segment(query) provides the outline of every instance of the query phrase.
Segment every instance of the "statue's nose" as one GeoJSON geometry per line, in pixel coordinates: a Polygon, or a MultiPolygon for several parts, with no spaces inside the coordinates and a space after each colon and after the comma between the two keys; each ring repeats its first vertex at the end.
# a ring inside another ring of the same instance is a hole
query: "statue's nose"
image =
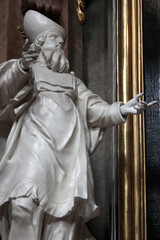
{"type": "Polygon", "coordinates": [[[57,45],[63,46],[63,42],[64,43],[62,38],[60,36],[57,40],[57,45]]]}

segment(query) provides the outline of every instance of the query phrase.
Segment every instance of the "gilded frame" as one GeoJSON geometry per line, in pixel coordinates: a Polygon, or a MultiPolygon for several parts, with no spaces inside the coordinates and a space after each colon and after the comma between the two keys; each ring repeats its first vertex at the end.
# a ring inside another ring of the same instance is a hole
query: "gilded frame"
{"type": "MultiPolygon", "coordinates": [[[[147,240],[146,221],[146,191],[145,168],[145,141],[144,118],[144,113],[140,116],[129,117],[126,124],[118,128],[118,240],[147,240]]],[[[142,16],[142,0],[117,0],[117,99],[125,102],[140,92],[144,92],[143,73],[143,51],[142,16]]]]}

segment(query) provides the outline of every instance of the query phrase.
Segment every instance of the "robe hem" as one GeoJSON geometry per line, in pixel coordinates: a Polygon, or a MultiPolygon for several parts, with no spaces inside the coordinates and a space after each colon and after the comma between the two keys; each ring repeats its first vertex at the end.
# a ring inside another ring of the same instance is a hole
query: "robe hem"
{"type": "Polygon", "coordinates": [[[74,196],[73,198],[69,200],[64,202],[58,203],[53,202],[46,192],[44,191],[39,187],[30,183],[21,183],[16,186],[11,192],[11,193],[2,196],[1,194],[0,199],[0,207],[6,203],[11,201],[13,199],[22,198],[24,197],[31,198],[40,206],[41,206],[46,213],[53,216],[57,218],[62,218],[67,216],[71,214],[72,211],[76,211],[78,215],[84,219],[84,222],[88,222],[90,219],[94,218],[99,215],[99,208],[94,202],[92,199],[86,199],[82,197],[78,196],[74,196]]]}

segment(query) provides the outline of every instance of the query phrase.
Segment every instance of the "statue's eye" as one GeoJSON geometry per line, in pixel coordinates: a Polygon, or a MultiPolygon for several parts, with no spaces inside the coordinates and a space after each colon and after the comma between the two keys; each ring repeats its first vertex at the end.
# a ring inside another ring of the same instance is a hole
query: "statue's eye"
{"type": "Polygon", "coordinates": [[[47,37],[49,38],[49,39],[53,41],[56,40],[56,37],[52,35],[47,37]]]}

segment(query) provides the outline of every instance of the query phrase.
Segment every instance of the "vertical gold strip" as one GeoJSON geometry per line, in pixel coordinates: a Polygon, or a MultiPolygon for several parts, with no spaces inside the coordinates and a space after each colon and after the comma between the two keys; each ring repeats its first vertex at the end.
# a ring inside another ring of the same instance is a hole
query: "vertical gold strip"
{"type": "MultiPolygon", "coordinates": [[[[142,161],[141,162],[141,197],[142,201],[141,208],[141,232],[143,235],[143,239],[147,239],[147,224],[146,205],[146,174],[145,155],[145,131],[144,114],[142,114],[140,120],[140,124],[142,131],[140,131],[141,134],[140,138],[142,141],[140,146],[141,146],[140,150],[142,151],[140,152],[142,161]]],[[[138,57],[139,61],[139,80],[140,90],[141,88],[143,93],[144,92],[144,88],[143,69],[143,34],[142,27],[143,23],[142,18],[142,0],[138,0],[138,19],[139,17],[138,23],[139,21],[138,30],[138,34],[139,38],[138,39],[140,48],[139,49],[139,53],[138,57]]]]}
{"type": "MultiPolygon", "coordinates": [[[[118,203],[118,240],[146,240],[146,200],[145,177],[145,147],[144,124],[144,115],[139,116],[128,117],[126,124],[118,128],[118,203]]],[[[137,94],[144,91],[143,80],[143,53],[142,30],[142,0],[117,0],[117,100],[120,101],[126,102],[137,94]]]]}
{"type": "MultiPolygon", "coordinates": [[[[119,236],[121,236],[121,239],[130,239],[131,233],[131,178],[130,180],[131,172],[131,165],[127,163],[132,153],[128,150],[130,146],[130,136],[132,133],[131,125],[132,127],[132,120],[129,116],[127,123],[119,128],[118,129],[118,143],[121,143],[118,148],[119,170],[118,168],[119,176],[119,189],[118,193],[119,209],[119,236]]],[[[117,15],[118,13],[117,20],[117,29],[121,29],[121,31],[117,31],[117,45],[118,43],[117,50],[118,51],[117,58],[117,67],[118,65],[117,74],[117,95],[118,101],[123,101],[125,102],[129,100],[131,90],[130,81],[129,82],[130,76],[130,65],[129,58],[131,50],[130,39],[129,18],[128,13],[129,4],[128,0],[121,1],[117,1],[117,10],[118,8],[117,15]],[[120,60],[123,59],[123,61],[120,60]]]]}
{"type": "MultiPolygon", "coordinates": [[[[140,189],[140,173],[141,169],[139,165],[140,163],[140,135],[139,116],[133,116],[133,156],[132,163],[133,161],[132,172],[132,195],[133,203],[132,216],[132,220],[133,224],[132,225],[134,228],[133,235],[133,239],[141,239],[140,234],[141,236],[141,230],[140,232],[141,224],[139,215],[140,213],[141,200],[140,189]]],[[[132,4],[131,11],[131,17],[132,39],[132,52],[131,56],[132,72],[132,93],[131,97],[135,96],[138,93],[142,91],[139,89],[138,68],[138,50],[140,46],[138,44],[138,21],[137,14],[138,14],[137,10],[138,1],[132,0],[131,0],[132,4]]]]}

